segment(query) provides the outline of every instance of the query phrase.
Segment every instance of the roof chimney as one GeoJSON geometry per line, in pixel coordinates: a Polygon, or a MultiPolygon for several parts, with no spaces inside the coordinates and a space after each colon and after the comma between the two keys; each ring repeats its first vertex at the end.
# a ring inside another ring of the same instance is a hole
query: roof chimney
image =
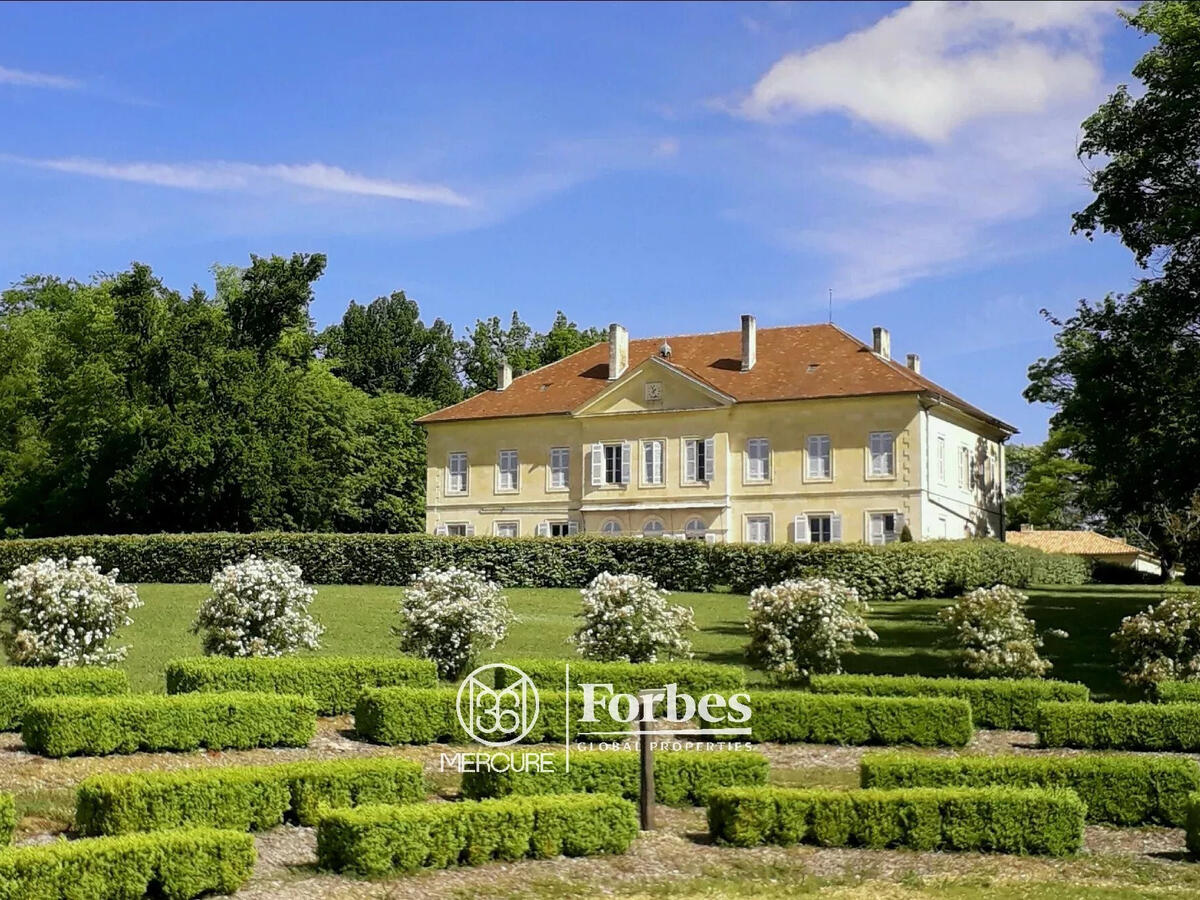
{"type": "Polygon", "coordinates": [[[744,313],[741,317],[741,368],[743,372],[750,371],[756,363],[756,320],[754,316],[744,313]]]}
{"type": "Polygon", "coordinates": [[[921,372],[921,366],[920,355],[913,353],[909,353],[907,356],[907,367],[915,373],[920,374],[921,372]]]}
{"type": "Polygon", "coordinates": [[[873,339],[873,352],[880,356],[883,360],[890,360],[890,336],[887,329],[880,326],[875,326],[872,331],[873,339]]]}
{"type": "Polygon", "coordinates": [[[622,376],[628,367],[629,356],[628,343],[628,331],[618,323],[612,323],[609,327],[609,372],[608,377],[610,381],[616,380],[622,376]]]}
{"type": "Polygon", "coordinates": [[[506,359],[501,358],[498,364],[497,373],[497,391],[503,391],[511,385],[513,376],[512,368],[506,359]]]}

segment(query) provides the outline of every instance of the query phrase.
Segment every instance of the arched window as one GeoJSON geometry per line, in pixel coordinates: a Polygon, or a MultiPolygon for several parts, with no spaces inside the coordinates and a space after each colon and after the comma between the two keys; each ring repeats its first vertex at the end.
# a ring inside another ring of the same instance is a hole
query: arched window
{"type": "Polygon", "coordinates": [[[655,518],[650,518],[644,523],[642,531],[644,536],[653,538],[662,537],[664,532],[664,525],[661,519],[655,518]]]}
{"type": "Polygon", "coordinates": [[[698,517],[693,517],[686,522],[685,529],[685,536],[689,539],[703,539],[707,530],[707,528],[703,520],[698,517]]]}
{"type": "Polygon", "coordinates": [[[619,534],[622,530],[620,522],[616,519],[609,518],[602,524],[601,531],[604,534],[612,535],[619,534]]]}

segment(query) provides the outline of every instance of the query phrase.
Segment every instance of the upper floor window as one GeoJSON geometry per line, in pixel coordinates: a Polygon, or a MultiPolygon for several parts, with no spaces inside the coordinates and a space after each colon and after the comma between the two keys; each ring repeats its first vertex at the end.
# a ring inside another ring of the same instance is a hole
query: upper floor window
{"type": "Polygon", "coordinates": [[[684,440],[684,482],[693,484],[703,482],[707,483],[713,481],[715,447],[713,438],[703,439],[692,438],[684,440]]]}
{"type": "Polygon", "coordinates": [[[628,484],[630,480],[632,449],[628,442],[622,443],[597,443],[592,445],[591,458],[591,482],[593,486],[628,484]]]}
{"type": "Polygon", "coordinates": [[[938,436],[936,444],[936,462],[938,482],[943,485],[946,484],[946,441],[944,436],[938,436]]]}
{"type": "Polygon", "coordinates": [[[963,444],[959,449],[958,484],[959,488],[964,489],[968,488],[971,477],[969,473],[970,469],[970,449],[963,444]]]}
{"type": "Polygon", "coordinates": [[[768,515],[754,515],[746,517],[746,541],[750,543],[768,543],[772,542],[771,527],[772,518],[768,515]]]}
{"type": "Polygon", "coordinates": [[[831,440],[829,435],[810,435],[807,440],[807,463],[806,478],[811,479],[828,479],[832,477],[831,468],[831,440]]]}
{"type": "Polygon", "coordinates": [[[894,436],[891,432],[871,432],[869,436],[869,475],[874,476],[891,476],[895,474],[894,436]]]}
{"type": "Polygon", "coordinates": [[[665,449],[663,440],[647,440],[642,442],[643,458],[643,465],[642,482],[646,485],[664,485],[664,455],[665,449]]]}
{"type": "Polygon", "coordinates": [[[518,454],[516,450],[501,450],[499,453],[496,488],[499,491],[517,491],[519,487],[518,464],[518,454]]]}
{"type": "Polygon", "coordinates": [[[467,454],[463,452],[449,453],[448,466],[447,493],[454,494],[466,494],[468,490],[468,469],[467,454]]]}
{"type": "Polygon", "coordinates": [[[494,529],[496,537],[514,538],[519,535],[519,523],[515,521],[508,521],[506,522],[495,522],[494,529]]]}
{"type": "Polygon", "coordinates": [[[550,490],[560,490],[567,489],[569,485],[570,451],[568,447],[555,447],[550,450],[549,485],[550,490]]]}
{"type": "Polygon", "coordinates": [[[770,480],[770,458],[769,441],[765,438],[753,438],[746,441],[746,480],[764,482],[770,480]]]}

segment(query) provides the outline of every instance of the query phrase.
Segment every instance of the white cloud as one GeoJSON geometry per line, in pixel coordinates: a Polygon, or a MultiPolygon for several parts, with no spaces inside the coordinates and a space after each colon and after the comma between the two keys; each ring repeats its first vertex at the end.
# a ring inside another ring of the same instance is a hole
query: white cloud
{"type": "Polygon", "coordinates": [[[1028,3],[1024,2],[916,2],[899,10],[867,28],[816,48],[782,57],[758,82],[739,107],[746,116],[770,120],[784,115],[840,112],[881,129],[934,142],[943,142],[968,122],[985,116],[1032,114],[1093,93],[1101,76],[1095,39],[1102,20],[1111,17],[1114,4],[1105,2],[1028,3]]]}
{"type": "Polygon", "coordinates": [[[180,189],[204,191],[240,191],[270,188],[285,184],[327,192],[403,200],[419,203],[461,207],[471,205],[469,200],[450,188],[442,185],[396,181],[359,175],[337,167],[318,163],[266,165],[230,162],[173,163],[113,162],[82,158],[38,159],[6,157],[10,161],[66,173],[180,189]]]}
{"type": "Polygon", "coordinates": [[[82,86],[82,82],[68,77],[20,70],[0,66],[0,84],[7,84],[26,87],[44,88],[64,90],[76,89],[82,86]]]}

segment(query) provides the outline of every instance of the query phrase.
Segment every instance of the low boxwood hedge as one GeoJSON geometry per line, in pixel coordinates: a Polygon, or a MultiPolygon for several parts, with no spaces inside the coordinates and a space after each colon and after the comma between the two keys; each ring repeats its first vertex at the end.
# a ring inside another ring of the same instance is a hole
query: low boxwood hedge
{"type": "MultiPolygon", "coordinates": [[[[566,753],[547,754],[553,771],[468,771],[463,774],[461,792],[468,799],[494,798],[515,795],[579,793],[605,793],[633,800],[638,799],[640,783],[640,760],[638,752],[616,751],[575,751],[570,754],[568,771],[566,753]]],[[[654,756],[654,777],[656,802],[675,807],[703,805],[709,791],[718,787],[764,785],[767,780],[769,764],[761,754],[741,751],[685,751],[656,752],[654,756]]]]}
{"type": "Polygon", "coordinates": [[[1021,756],[966,756],[947,758],[921,755],[876,752],[865,755],[859,764],[862,788],[971,787],[994,785],[1014,787],[1052,787],[1072,789],[1086,804],[1088,821],[1123,826],[1159,825],[1183,828],[1187,819],[1187,797],[1200,790],[1200,764],[1191,759],[1161,756],[1110,754],[1091,754],[1060,758],[1021,756]]]}
{"type": "Polygon", "coordinates": [[[22,717],[30,700],[38,697],[59,696],[107,696],[129,693],[128,676],[121,670],[96,667],[78,667],[31,668],[11,667],[0,667],[0,731],[16,731],[20,729],[22,717]]]}
{"type": "Polygon", "coordinates": [[[1186,846],[1191,854],[1200,856],[1200,793],[1190,795],[1187,799],[1187,809],[1185,826],[1186,830],[1186,846]]]}
{"type": "Polygon", "coordinates": [[[69,897],[91,900],[129,900],[136,897],[155,896],[184,900],[210,893],[231,894],[248,881],[257,857],[252,836],[241,832],[210,829],[190,829],[87,839],[0,850],[0,900],[64,900],[69,897]]]}
{"type": "Polygon", "coordinates": [[[1066,789],[1025,789],[1002,787],[976,788],[918,788],[895,790],[838,790],[767,788],[723,788],[710,793],[707,812],[710,835],[721,842],[744,847],[766,844],[814,843],[824,846],[900,847],[927,851],[940,850],[1069,855],[1082,847],[1086,807],[1077,795],[1066,789]]]}
{"type": "Polygon", "coordinates": [[[1200,703],[1072,703],[1045,703],[1040,705],[1037,731],[1039,744],[1044,747],[1066,747],[1096,749],[1200,752],[1200,703]]]}
{"type": "Polygon", "coordinates": [[[1187,682],[1169,681],[1158,683],[1153,690],[1153,697],[1159,702],[1167,703],[1186,702],[1200,702],[1200,682],[1187,682]]]}
{"type": "Polygon", "coordinates": [[[981,679],[908,676],[840,674],[836,675],[816,675],[811,678],[810,689],[815,693],[881,696],[943,696],[960,698],[970,703],[975,726],[981,728],[1035,730],[1038,703],[1049,701],[1087,701],[1090,697],[1088,688],[1081,684],[1035,679],[981,679]]]}
{"type": "Polygon", "coordinates": [[[27,749],[45,756],[98,755],[144,751],[166,751],[308,745],[316,730],[316,704],[311,698],[294,695],[235,692],[220,694],[192,694],[171,696],[139,695],[91,698],[63,697],[32,700],[23,718],[22,736],[27,749]]]}
{"type": "Polygon", "coordinates": [[[207,768],[180,771],[97,775],[85,779],[77,788],[75,826],[79,833],[90,836],[202,826],[247,831],[265,830],[289,821],[308,826],[316,825],[320,809],[372,804],[416,802],[426,795],[422,765],[416,761],[391,758],[366,758],[256,766],[207,768]]]}
{"type": "MultiPolygon", "coordinates": [[[[965,700],[936,697],[872,697],[840,694],[818,695],[800,691],[767,690],[750,692],[750,735],[744,738],[756,742],[813,743],[857,745],[879,744],[883,745],[910,744],[921,746],[964,746],[974,733],[970,706],[965,700]]],[[[727,726],[700,723],[702,728],[727,726]]]]}
{"type": "Polygon", "coordinates": [[[438,684],[436,665],[432,661],[407,657],[296,657],[274,658],[197,657],[173,660],[166,665],[167,694],[198,692],[257,691],[306,695],[316,700],[319,715],[334,715],[351,713],[363,688],[368,687],[409,685],[434,687],[438,684]]]}
{"type": "Polygon", "coordinates": [[[0,792],[0,846],[10,843],[18,820],[16,813],[14,797],[10,794],[0,792]]]}
{"type": "Polygon", "coordinates": [[[727,584],[740,593],[790,578],[824,576],[846,581],[868,600],[953,596],[965,590],[1000,583],[1021,587],[1031,584],[1077,584],[1089,581],[1089,566],[1081,557],[1047,553],[994,540],[928,541],[875,547],[862,544],[708,544],[696,541],[649,541],[628,537],[585,536],[562,538],[437,537],[423,534],[339,534],[266,532],[251,534],[215,533],[61,537],[0,540],[0,576],[40,557],[94,556],[103,569],[117,568],[131,582],[206,582],[223,566],[252,554],[282,558],[299,566],[308,582],[331,584],[408,584],[423,568],[465,567],[508,587],[583,587],[601,572],[642,574],[673,590],[700,591],[727,584]]]}
{"type": "MultiPolygon", "coordinates": [[[[457,716],[457,688],[399,688],[364,689],[356,706],[354,720],[355,730],[359,737],[372,742],[388,745],[442,743],[467,744],[475,742],[463,729],[457,716]]],[[[539,691],[539,716],[521,743],[557,742],[566,739],[566,696],[563,692],[539,691]]],[[[584,724],[578,723],[583,711],[581,695],[572,691],[570,739],[592,740],[583,734],[582,730],[610,732],[629,730],[629,726],[611,719],[602,711],[597,714],[597,722],[584,724]]],[[[613,739],[595,736],[595,740],[613,739]]]]}
{"type": "Polygon", "coordinates": [[[476,865],[491,861],[623,853],[639,832],[635,806],[620,798],[600,793],[522,797],[455,803],[427,803],[404,806],[370,806],[331,812],[321,817],[317,831],[317,856],[320,869],[364,876],[413,871],[424,867],[442,868],[459,864],[476,865]]]}
{"type": "MultiPolygon", "coordinates": [[[[578,659],[517,659],[504,661],[524,672],[540,689],[561,690],[565,689],[566,668],[569,663],[572,692],[582,683],[611,684],[616,693],[635,693],[640,690],[659,688],[674,682],[680,692],[691,694],[697,701],[705,693],[723,693],[744,690],[746,683],[746,672],[738,666],[689,662],[636,663],[622,662],[601,662],[578,659]]],[[[495,672],[495,686],[501,689],[519,677],[511,669],[497,668],[495,672]]]]}

